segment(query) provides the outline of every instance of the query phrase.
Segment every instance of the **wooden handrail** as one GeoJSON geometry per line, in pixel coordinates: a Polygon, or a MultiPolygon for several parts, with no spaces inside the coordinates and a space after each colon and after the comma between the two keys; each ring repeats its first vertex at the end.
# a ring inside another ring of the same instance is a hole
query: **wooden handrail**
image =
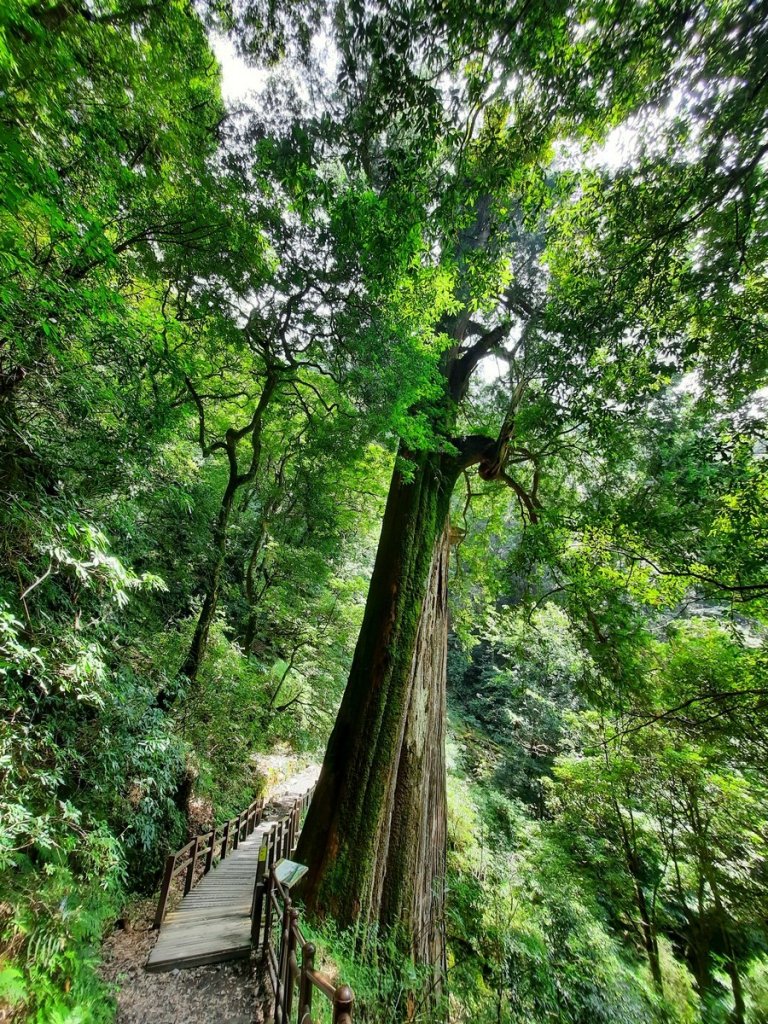
{"type": "Polygon", "coordinates": [[[274,1024],[289,1024],[294,1007],[294,996],[298,993],[295,1021],[299,1024],[312,1024],[312,997],[315,989],[331,1003],[333,1024],[352,1024],[354,994],[348,985],[335,986],[327,976],[314,968],[315,946],[303,936],[299,923],[299,911],[292,904],[290,893],[281,885],[275,870],[277,861],[291,853],[296,845],[301,819],[308,806],[312,794],[311,790],[295,802],[290,812],[272,825],[262,839],[259,856],[252,908],[252,943],[259,949],[269,977],[275,999],[274,1024]],[[275,924],[279,924],[279,942],[275,942],[275,924]]]}
{"type": "Polygon", "coordinates": [[[264,799],[257,799],[235,817],[218,827],[195,837],[166,859],[158,904],[152,928],[160,929],[165,916],[173,879],[185,869],[184,895],[188,894],[200,878],[196,874],[198,860],[205,854],[202,875],[206,874],[215,866],[215,862],[226,858],[228,850],[237,848],[240,841],[248,837],[262,820],[264,799]]]}
{"type": "MultiPolygon", "coordinates": [[[[332,980],[314,967],[315,947],[305,939],[299,924],[299,912],[292,904],[290,894],[279,882],[275,870],[278,860],[289,857],[295,848],[302,819],[310,803],[314,787],[295,801],[287,814],[269,824],[261,842],[251,910],[251,934],[253,945],[260,949],[275,996],[274,1024],[290,1024],[292,1017],[299,1024],[312,1024],[312,998],[315,991],[331,1003],[333,1024],[352,1024],[354,995],[347,985],[334,986],[332,980]],[[279,925],[279,938],[276,942],[275,927],[279,925]]],[[[184,871],[184,894],[189,893],[199,879],[197,869],[202,857],[203,875],[211,870],[217,860],[222,860],[253,832],[263,815],[263,801],[255,801],[244,810],[218,827],[197,836],[167,858],[154,926],[159,929],[165,916],[173,879],[184,871]]]]}

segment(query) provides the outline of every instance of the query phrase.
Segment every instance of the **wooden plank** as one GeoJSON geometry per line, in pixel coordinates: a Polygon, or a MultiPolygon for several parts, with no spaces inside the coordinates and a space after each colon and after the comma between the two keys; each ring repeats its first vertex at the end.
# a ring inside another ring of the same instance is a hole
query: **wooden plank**
{"type": "Polygon", "coordinates": [[[259,850],[265,827],[259,825],[248,838],[240,841],[237,849],[208,872],[176,909],[167,915],[157,941],[150,953],[146,966],[149,971],[164,971],[204,965],[249,956],[251,947],[251,930],[250,911],[259,850]]]}
{"type": "MultiPolygon", "coordinates": [[[[254,829],[212,867],[174,910],[168,913],[155,945],[149,955],[145,969],[156,972],[199,966],[249,956],[251,948],[251,922],[250,915],[259,854],[263,836],[276,828],[276,821],[261,821],[254,829]]],[[[288,829],[281,824],[280,832],[288,829]]]]}

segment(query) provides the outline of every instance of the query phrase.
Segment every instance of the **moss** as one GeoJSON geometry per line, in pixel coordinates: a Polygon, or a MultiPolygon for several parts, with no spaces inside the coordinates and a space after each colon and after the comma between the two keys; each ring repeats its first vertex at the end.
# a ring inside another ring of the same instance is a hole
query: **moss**
{"type": "Polygon", "coordinates": [[[326,754],[326,770],[303,834],[297,857],[312,868],[303,894],[310,909],[317,914],[332,913],[342,926],[379,921],[381,886],[377,882],[387,863],[395,779],[409,705],[413,656],[435,544],[446,519],[455,476],[450,462],[437,455],[408,456],[413,471],[408,481],[398,469],[393,477],[363,624],[341,710],[326,754]]]}

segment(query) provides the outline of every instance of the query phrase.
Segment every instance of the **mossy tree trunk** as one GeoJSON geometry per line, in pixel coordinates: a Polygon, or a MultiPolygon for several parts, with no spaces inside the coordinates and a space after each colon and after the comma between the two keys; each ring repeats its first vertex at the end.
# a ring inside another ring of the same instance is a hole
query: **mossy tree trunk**
{"type": "Polygon", "coordinates": [[[445,524],[457,469],[444,456],[401,452],[402,463],[413,468],[410,480],[399,467],[394,471],[363,622],[344,698],[326,752],[323,769],[301,837],[296,859],[310,867],[302,894],[311,912],[332,915],[340,924],[398,924],[420,960],[443,959],[439,893],[444,845],[444,656],[445,630],[445,524]],[[438,899],[433,900],[433,874],[437,872],[438,899]]]}
{"type": "Polygon", "coordinates": [[[489,439],[469,439],[465,451],[456,456],[402,452],[393,475],[362,626],[346,689],[296,855],[309,869],[300,892],[311,914],[332,916],[341,925],[379,926],[395,933],[401,946],[419,962],[433,964],[438,974],[444,970],[443,902],[446,814],[444,745],[447,630],[448,514],[451,494],[458,475],[465,466],[479,460],[477,452],[489,439]]]}
{"type": "Polygon", "coordinates": [[[404,923],[407,930],[404,937],[416,961],[434,965],[438,981],[446,969],[444,915],[446,851],[446,783],[445,760],[448,617],[447,590],[450,531],[446,522],[434,548],[410,671],[410,696],[398,763],[385,862],[380,858],[376,878],[381,892],[374,891],[374,903],[379,905],[379,919],[388,929],[395,929],[404,923]]]}

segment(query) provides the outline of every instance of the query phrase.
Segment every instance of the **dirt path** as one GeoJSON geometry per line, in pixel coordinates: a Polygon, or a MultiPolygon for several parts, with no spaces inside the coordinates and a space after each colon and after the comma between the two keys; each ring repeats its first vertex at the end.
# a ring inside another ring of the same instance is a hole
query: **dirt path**
{"type": "MultiPolygon", "coordinates": [[[[107,938],[103,946],[102,976],[117,988],[117,1024],[187,1024],[194,1020],[211,1019],[220,1024],[262,1024],[261,1003],[261,980],[254,961],[242,961],[160,973],[150,973],[143,969],[150,950],[158,935],[151,927],[155,907],[154,901],[144,900],[132,907],[131,916],[107,938]]],[[[286,760],[279,754],[274,766],[267,757],[265,765],[275,769],[269,804],[278,811],[312,786],[319,773],[319,766],[311,765],[278,782],[275,778],[286,766],[286,760]]]]}

